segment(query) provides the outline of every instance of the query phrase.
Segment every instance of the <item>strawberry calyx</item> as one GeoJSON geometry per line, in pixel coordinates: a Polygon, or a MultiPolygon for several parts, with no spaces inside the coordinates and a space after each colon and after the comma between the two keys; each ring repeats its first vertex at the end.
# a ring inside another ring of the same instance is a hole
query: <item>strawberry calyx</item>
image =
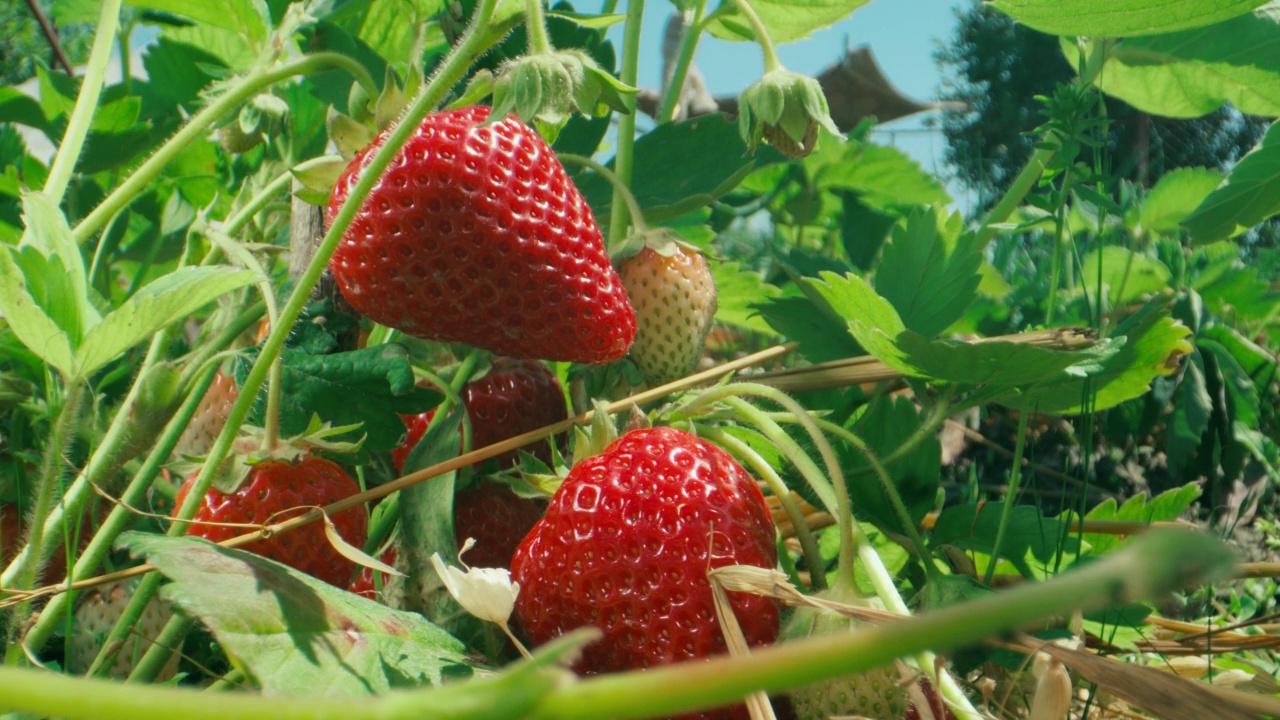
{"type": "MultiPolygon", "coordinates": [[[[273,443],[266,443],[267,431],[259,427],[245,426],[240,429],[230,451],[219,467],[211,483],[212,487],[225,494],[234,494],[245,481],[254,466],[270,460],[294,464],[309,454],[340,455],[358,452],[363,445],[364,435],[355,441],[336,439],[360,428],[359,424],[336,426],[321,421],[314,413],[308,426],[300,435],[277,440],[273,443]]],[[[187,476],[198,471],[206,463],[207,457],[183,455],[181,460],[170,465],[170,469],[181,476],[187,476]]]]}
{"type": "Polygon", "coordinates": [[[493,111],[488,122],[501,120],[513,112],[523,121],[534,126],[548,142],[554,142],[560,130],[575,112],[590,117],[603,117],[611,110],[625,114],[631,113],[625,99],[637,94],[637,88],[627,85],[605,71],[586,53],[575,49],[535,53],[509,60],[500,67],[493,86],[493,111]]]}

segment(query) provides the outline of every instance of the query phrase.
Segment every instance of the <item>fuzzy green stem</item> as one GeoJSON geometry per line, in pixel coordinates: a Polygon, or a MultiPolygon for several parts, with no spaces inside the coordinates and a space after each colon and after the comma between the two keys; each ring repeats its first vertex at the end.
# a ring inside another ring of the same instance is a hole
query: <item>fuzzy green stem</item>
{"type": "Polygon", "coordinates": [[[871,448],[858,436],[847,428],[824,419],[817,419],[818,424],[823,430],[836,436],[858,450],[867,460],[880,481],[904,531],[921,559],[930,578],[937,578],[938,572],[932,553],[928,549],[894,483],[886,468],[871,448]]]}
{"type": "Polygon", "coordinates": [[[645,233],[648,229],[643,217],[643,213],[633,194],[617,174],[602,164],[587,157],[571,153],[558,153],[557,157],[561,160],[581,165],[595,172],[608,181],[613,188],[616,196],[620,196],[625,203],[629,213],[631,222],[635,226],[637,233],[645,233]]]}
{"type": "Polygon", "coordinates": [[[525,0],[526,14],[525,22],[528,36],[528,55],[550,54],[554,49],[547,31],[545,17],[542,5],[542,0],[525,0]]]}
{"type": "Polygon", "coordinates": [[[49,174],[43,189],[55,205],[60,204],[84,145],[104,85],[106,69],[109,62],[119,21],[121,0],[103,0],[87,68],[83,77],[79,93],[66,130],[50,168],[49,174]]]}
{"type": "Polygon", "coordinates": [[[716,427],[699,425],[698,434],[723,448],[744,461],[768,486],[780,504],[795,529],[806,563],[811,570],[811,587],[815,581],[813,576],[822,575],[825,582],[821,553],[815,538],[805,522],[803,513],[791,495],[788,487],[771,465],[746,443],[716,427]]]}
{"type": "Polygon", "coordinates": [[[753,33],[762,50],[764,58],[764,70],[766,74],[784,68],[778,56],[773,42],[763,21],[755,11],[748,0],[733,0],[734,5],[738,8],[751,27],[753,33]]]}
{"type": "Polygon", "coordinates": [[[1043,583],[1025,583],[1018,588],[879,627],[806,639],[756,650],[746,657],[723,657],[609,675],[573,682],[535,663],[520,663],[496,677],[448,684],[439,688],[393,691],[380,696],[359,698],[269,697],[232,693],[220,695],[215,703],[197,689],[131,685],[72,677],[40,670],[0,668],[0,707],[13,711],[78,720],[156,720],[179,717],[189,720],[343,720],[354,718],[407,720],[430,716],[439,720],[463,720],[645,718],[681,714],[734,703],[754,691],[776,692],[876,668],[926,648],[942,651],[966,646],[1056,616],[1157,597],[1229,571],[1234,563],[1229,549],[1208,535],[1174,530],[1157,530],[1142,535],[1114,554],[1043,583]]]}
{"type": "MultiPolygon", "coordinates": [[[[34,587],[47,532],[42,519],[48,517],[58,501],[55,497],[59,489],[65,450],[74,437],[85,389],[84,381],[72,378],[69,383],[44,450],[40,478],[35,491],[35,506],[31,517],[30,530],[24,550],[9,566],[17,579],[17,587],[25,589],[34,587]]],[[[10,627],[15,631],[22,625],[16,619],[26,618],[30,609],[30,600],[19,603],[10,618],[10,627]]],[[[21,662],[24,657],[15,644],[10,644],[6,661],[11,665],[21,662]]],[[[7,581],[4,587],[14,587],[7,581]]]]}
{"type": "Polygon", "coordinates": [[[1016,441],[1009,484],[996,536],[992,548],[989,564],[984,575],[983,583],[990,585],[998,562],[1012,514],[1020,484],[1023,454],[1025,449],[1029,409],[1024,402],[1019,409],[1019,416],[1016,441]]]}
{"type": "MultiPolygon", "coordinates": [[[[79,518],[84,506],[92,492],[92,486],[101,484],[117,470],[128,458],[121,456],[135,431],[135,420],[129,412],[118,411],[82,471],[65,491],[59,503],[50,507],[48,516],[38,516],[37,520],[43,519],[42,534],[47,541],[61,543],[64,536],[66,517],[79,518]]],[[[156,334],[137,376],[142,377],[167,352],[171,330],[166,329],[156,334]]],[[[23,548],[0,575],[0,587],[13,587],[18,577],[18,568],[31,554],[29,548],[23,548]]],[[[121,404],[121,409],[136,406],[142,388],[140,383],[135,382],[121,404]]]]}
{"type": "MultiPolygon", "coordinates": [[[[121,503],[113,508],[89,543],[71,568],[67,581],[73,582],[87,578],[102,562],[115,539],[133,517],[130,506],[135,507],[145,499],[146,493],[164,463],[169,457],[212,381],[216,368],[208,368],[167,426],[141,468],[119,498],[121,503]]],[[[23,641],[30,653],[38,653],[54,632],[59,618],[73,599],[73,593],[62,593],[51,598],[37,621],[27,633],[23,641]]]]}
{"type": "Polygon", "coordinates": [[[73,236],[78,243],[84,243],[112,217],[150,187],[162,170],[193,142],[201,138],[216,121],[225,116],[262,89],[294,76],[308,74],[332,67],[347,70],[372,93],[376,94],[376,85],[363,66],[348,56],[337,53],[325,52],[311,55],[273,69],[253,71],[190,119],[176,135],[168,141],[73,229],[73,236]]]}
{"type": "Polygon", "coordinates": [[[666,90],[658,117],[658,122],[671,122],[674,118],[675,110],[683,93],[684,85],[705,25],[704,15],[705,15],[706,0],[695,0],[693,11],[693,20],[685,28],[677,61],[666,90]]]}
{"type": "Polygon", "coordinates": [[[273,201],[279,194],[288,190],[291,185],[293,177],[292,173],[286,170],[273,179],[250,199],[246,204],[227,218],[224,224],[223,231],[229,236],[235,237],[254,216],[273,201]]]}
{"type": "MultiPolygon", "coordinates": [[[[636,86],[638,75],[641,30],[643,21],[644,0],[628,0],[623,42],[620,81],[631,88],[636,86]]],[[[614,163],[615,173],[622,184],[629,185],[632,177],[636,128],[636,112],[635,95],[626,94],[621,98],[628,111],[618,116],[617,150],[614,163]]],[[[626,237],[629,224],[629,214],[624,196],[615,188],[612,199],[607,247],[613,248],[626,237]]]]}

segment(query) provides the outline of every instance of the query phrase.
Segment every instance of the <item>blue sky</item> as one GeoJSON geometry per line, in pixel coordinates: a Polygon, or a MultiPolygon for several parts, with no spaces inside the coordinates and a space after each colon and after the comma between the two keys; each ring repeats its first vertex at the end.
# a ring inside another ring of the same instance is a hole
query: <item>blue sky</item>
{"type": "MultiPolygon", "coordinates": [[[[955,25],[955,8],[967,5],[970,0],[873,0],[844,20],[807,38],[778,47],[782,62],[793,71],[815,75],[842,55],[844,48],[869,45],[887,78],[904,94],[919,101],[935,100],[942,78],[932,56],[939,43],[950,37],[955,25]]],[[[699,45],[696,61],[713,94],[736,94],[755,82],[763,72],[761,52],[754,43],[727,42],[706,35],[699,45]]],[[[927,170],[946,177],[944,162],[945,141],[938,132],[912,132],[923,128],[926,113],[896,120],[877,129],[876,141],[902,148],[927,170]]],[[[651,0],[646,5],[646,18],[642,33],[641,87],[657,88],[660,84],[660,49],[664,25],[674,7],[671,3],[651,0]]],[[[609,36],[621,46],[621,28],[616,25],[609,36]]],[[[625,0],[618,5],[625,11],[625,0]]],[[[964,198],[955,198],[964,206],[964,198]]]]}

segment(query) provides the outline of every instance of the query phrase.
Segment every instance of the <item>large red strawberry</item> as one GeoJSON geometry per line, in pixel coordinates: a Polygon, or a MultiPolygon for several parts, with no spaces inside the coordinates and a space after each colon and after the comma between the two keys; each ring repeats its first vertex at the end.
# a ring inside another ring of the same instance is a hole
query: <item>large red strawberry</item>
{"type": "MultiPolygon", "coordinates": [[[[534,361],[500,358],[495,360],[489,373],[465,386],[462,399],[472,425],[472,448],[480,448],[567,419],[568,413],[562,387],[554,374],[544,364],[534,361]]],[[[416,416],[403,416],[408,430],[407,438],[401,446],[391,453],[397,471],[401,471],[410,453],[425,433],[434,412],[430,411],[416,416]]],[[[550,465],[552,461],[549,444],[544,441],[527,445],[523,449],[550,465]]],[[[518,451],[513,450],[496,457],[501,467],[513,467],[519,463],[518,451]]]]}
{"type": "MultiPolygon", "coordinates": [[[[514,614],[531,641],[541,643],[581,626],[597,626],[605,636],[586,648],[577,667],[581,672],[596,673],[648,667],[727,652],[706,574],[710,568],[738,564],[772,568],[777,561],[772,522],[760,490],[747,472],[722,450],[686,432],[668,427],[633,431],[616,440],[600,454],[577,464],[557,491],[546,514],[519,546],[512,563],[513,579],[521,584],[514,614]]],[[[772,599],[732,592],[731,603],[747,640],[754,646],[774,642],[778,631],[778,610],[772,599]]],[[[746,718],[746,708],[739,706],[697,716],[708,718],[746,718]]]]}
{"type": "Polygon", "coordinates": [[[706,260],[699,252],[668,240],[645,246],[640,252],[620,262],[619,273],[636,313],[637,335],[630,354],[650,383],[656,385],[680,379],[695,370],[702,355],[706,338],[712,326],[717,306],[716,287],[706,260]]]}
{"type": "MultiPolygon", "coordinates": [[[[296,461],[266,460],[251,467],[247,476],[233,493],[225,494],[214,488],[209,489],[193,519],[206,523],[259,524],[287,519],[288,515],[275,515],[286,509],[324,506],[360,492],[357,483],[336,463],[311,455],[305,455],[296,461]]],[[[249,544],[245,549],[282,563],[339,587],[346,588],[356,571],[357,565],[343,556],[327,541],[322,523],[315,522],[298,529],[249,544]]],[[[367,533],[367,514],[363,507],[354,507],[336,514],[331,518],[342,538],[356,547],[363,547],[367,533]]],[[[247,528],[193,523],[187,533],[218,542],[245,533],[247,528]]],[[[175,501],[175,507],[181,507],[194,482],[194,473],[182,486],[175,501]]]]}
{"type": "MultiPolygon", "coordinates": [[[[603,363],[624,357],[636,332],[633,312],[610,261],[591,211],[548,145],[536,133],[513,116],[480,128],[490,109],[475,106],[428,115],[404,145],[363,203],[329,265],[343,294],[358,311],[378,322],[416,336],[450,342],[463,342],[507,356],[603,363]]],[[[388,132],[383,133],[355,157],[332,191],[327,216],[330,223],[388,132]]]]}

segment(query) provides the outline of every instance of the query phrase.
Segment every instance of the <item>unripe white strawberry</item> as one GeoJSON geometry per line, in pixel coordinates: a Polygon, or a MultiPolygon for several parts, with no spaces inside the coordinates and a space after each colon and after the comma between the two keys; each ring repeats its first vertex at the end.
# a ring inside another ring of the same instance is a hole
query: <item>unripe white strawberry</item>
{"type": "Polygon", "coordinates": [[[180,456],[201,457],[206,456],[224,426],[232,406],[238,398],[239,391],[233,378],[218,371],[191,420],[175,447],[175,453],[180,456]]]}
{"type": "MultiPolygon", "coordinates": [[[[887,666],[870,671],[811,684],[790,692],[789,696],[798,720],[823,720],[840,717],[857,717],[869,720],[902,720],[910,707],[909,692],[899,683],[900,676],[895,666],[887,666]]],[[[857,628],[857,621],[830,611],[799,607],[783,630],[783,637],[787,642],[818,635],[851,632],[857,628]]],[[[854,603],[859,601],[837,591],[818,594],[823,597],[837,602],[854,603]]]]}
{"type": "MultiPolygon", "coordinates": [[[[135,578],[99,586],[86,592],[76,606],[66,661],[68,671],[74,674],[82,674],[86,672],[103,647],[103,642],[120,617],[129,602],[138,583],[135,578]]],[[[148,649],[172,616],[172,610],[158,597],[154,597],[148,604],[106,671],[106,677],[124,679],[148,649]]],[[[178,657],[175,653],[157,677],[158,681],[168,680],[176,673],[178,657]]]]}
{"type": "Polygon", "coordinates": [[[637,331],[630,354],[651,384],[658,385],[684,377],[695,370],[702,355],[706,337],[712,326],[717,306],[715,285],[706,259],[695,250],[670,240],[649,243],[638,253],[619,263],[619,275],[635,310],[637,331]]]}

